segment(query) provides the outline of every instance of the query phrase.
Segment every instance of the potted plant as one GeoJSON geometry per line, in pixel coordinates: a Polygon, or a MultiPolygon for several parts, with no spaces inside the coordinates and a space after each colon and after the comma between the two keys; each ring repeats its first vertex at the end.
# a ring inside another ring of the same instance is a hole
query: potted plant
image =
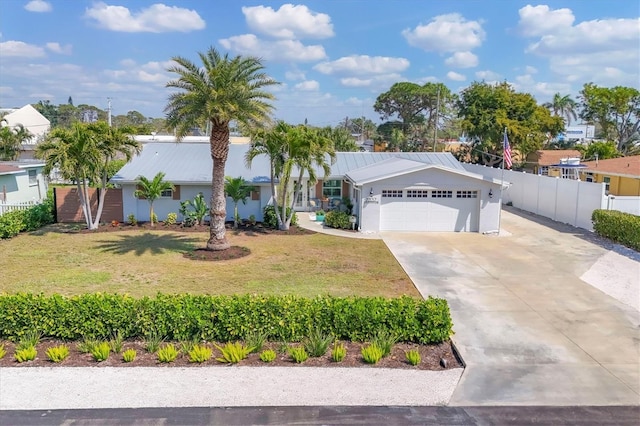
{"type": "Polygon", "coordinates": [[[325,218],[325,214],[324,210],[317,210],[315,214],[316,214],[316,221],[321,222],[323,222],[325,218]]]}

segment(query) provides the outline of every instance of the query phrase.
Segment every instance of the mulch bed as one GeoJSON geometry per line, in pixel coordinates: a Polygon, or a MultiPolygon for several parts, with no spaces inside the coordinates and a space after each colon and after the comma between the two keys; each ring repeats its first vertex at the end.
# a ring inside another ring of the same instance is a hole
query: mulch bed
{"type": "MultiPolygon", "coordinates": [[[[343,342],[347,352],[345,359],[340,363],[332,362],[330,348],[325,356],[314,358],[310,358],[301,364],[294,363],[288,355],[283,352],[283,344],[275,342],[267,342],[263,349],[272,349],[277,353],[277,357],[272,363],[266,363],[260,360],[258,353],[253,353],[246,359],[235,365],[243,366],[264,367],[274,366],[289,367],[316,367],[339,368],[355,367],[364,368],[393,368],[427,370],[442,370],[463,367],[449,342],[431,345],[423,345],[404,343],[399,343],[394,346],[392,353],[374,365],[367,364],[362,360],[361,353],[362,343],[343,342]],[[412,366],[406,362],[405,351],[416,349],[420,352],[422,362],[417,366],[412,366]]],[[[214,360],[220,356],[220,351],[214,348],[211,359],[201,364],[190,363],[188,357],[181,353],[175,361],[170,363],[160,363],[155,354],[149,353],[145,350],[144,341],[124,341],[123,349],[135,349],[137,353],[136,359],[132,362],[126,364],[122,359],[122,355],[112,353],[106,361],[100,362],[95,361],[90,354],[81,353],[77,350],[75,342],[66,342],[50,339],[43,339],[36,347],[39,356],[33,361],[18,363],[14,358],[15,344],[8,341],[0,342],[6,350],[6,354],[0,361],[0,368],[9,367],[21,368],[36,367],[186,367],[216,366],[223,367],[230,365],[214,360]],[[46,350],[51,347],[60,345],[66,343],[70,350],[70,356],[59,364],[49,361],[46,355],[46,350]]],[[[179,342],[175,348],[181,348],[179,342]]]]}

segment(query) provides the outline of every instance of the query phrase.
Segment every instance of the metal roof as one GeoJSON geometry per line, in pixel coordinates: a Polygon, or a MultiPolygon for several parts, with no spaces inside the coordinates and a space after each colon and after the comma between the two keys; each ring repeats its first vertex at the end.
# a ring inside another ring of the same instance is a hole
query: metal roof
{"type": "MultiPolygon", "coordinates": [[[[185,142],[176,143],[164,142],[151,142],[143,145],[142,152],[126,165],[110,180],[114,183],[135,183],[140,175],[151,178],[161,171],[165,173],[165,180],[178,184],[210,184],[212,167],[209,144],[185,142]]],[[[331,173],[327,178],[340,179],[351,171],[392,159],[404,159],[424,165],[434,165],[466,173],[461,164],[449,153],[399,153],[337,152],[335,163],[331,165],[331,173]]],[[[229,155],[226,165],[226,174],[233,177],[241,176],[252,183],[270,183],[270,176],[269,160],[267,156],[261,155],[255,158],[250,169],[245,166],[244,157],[251,144],[229,144],[229,155]]],[[[323,170],[318,168],[316,172],[319,179],[324,176],[323,170]]],[[[294,169],[293,176],[297,176],[298,172],[294,169]]]]}

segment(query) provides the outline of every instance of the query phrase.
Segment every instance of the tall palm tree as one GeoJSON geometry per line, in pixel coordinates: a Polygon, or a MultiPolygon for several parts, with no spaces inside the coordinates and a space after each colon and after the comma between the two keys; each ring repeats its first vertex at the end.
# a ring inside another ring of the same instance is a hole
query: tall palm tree
{"type": "Polygon", "coordinates": [[[166,109],[168,126],[175,129],[178,140],[185,136],[195,127],[204,127],[209,123],[211,127],[210,144],[211,156],[213,160],[212,183],[212,191],[210,207],[210,237],[207,243],[207,250],[224,250],[231,247],[225,235],[226,201],[224,193],[225,166],[229,148],[229,123],[233,121],[251,126],[259,124],[267,119],[273,107],[268,101],[275,99],[273,94],[263,90],[267,87],[278,83],[262,71],[264,67],[260,59],[252,57],[222,55],[213,47],[206,52],[198,54],[203,66],[197,65],[188,59],[179,56],[172,58],[176,65],[169,67],[168,71],[177,74],[178,78],[167,83],[167,87],[179,89],[179,91],[170,95],[166,109]]]}
{"type": "Polygon", "coordinates": [[[174,190],[174,185],[169,182],[164,180],[165,173],[159,172],[150,180],[143,176],[139,176],[137,180],[137,185],[138,189],[134,192],[135,197],[145,199],[149,202],[150,208],[150,220],[151,226],[154,226],[154,213],[153,204],[162,194],[162,192],[169,190],[174,190]]]}
{"type": "Polygon", "coordinates": [[[577,119],[577,115],[576,110],[578,105],[576,101],[571,98],[570,95],[566,95],[562,96],[560,93],[556,93],[553,97],[552,101],[547,103],[543,104],[544,107],[550,109],[554,115],[566,118],[567,122],[567,126],[570,126],[572,117],[575,121],[577,119]]]}
{"type": "Polygon", "coordinates": [[[13,127],[9,126],[6,120],[0,120],[0,160],[16,160],[19,156],[22,143],[33,136],[22,124],[18,124],[13,127]]]}
{"type": "Polygon", "coordinates": [[[233,178],[228,175],[225,179],[225,193],[227,197],[231,198],[234,203],[234,229],[237,229],[238,225],[238,203],[241,202],[246,205],[246,200],[255,189],[253,186],[252,186],[241,177],[233,178]]]}

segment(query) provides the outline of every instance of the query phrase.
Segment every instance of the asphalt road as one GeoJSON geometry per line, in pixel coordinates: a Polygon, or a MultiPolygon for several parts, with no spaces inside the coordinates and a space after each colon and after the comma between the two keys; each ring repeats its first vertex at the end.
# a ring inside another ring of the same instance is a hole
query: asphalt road
{"type": "Polygon", "coordinates": [[[12,411],[0,411],[0,425],[28,425],[188,425],[355,425],[359,424],[374,425],[527,425],[637,425],[640,419],[640,406],[560,407],[446,407],[442,406],[420,407],[333,407],[256,407],[214,408],[169,408],[58,410],[12,411]]]}

